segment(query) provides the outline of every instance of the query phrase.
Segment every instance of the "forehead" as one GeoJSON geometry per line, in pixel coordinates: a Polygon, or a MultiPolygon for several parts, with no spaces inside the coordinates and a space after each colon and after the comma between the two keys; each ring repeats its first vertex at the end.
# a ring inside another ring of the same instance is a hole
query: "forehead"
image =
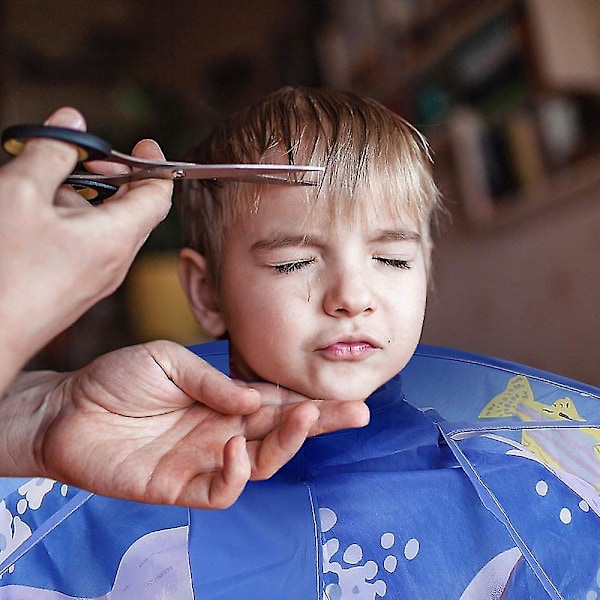
{"type": "Polygon", "coordinates": [[[346,228],[351,229],[362,224],[370,229],[397,229],[410,230],[418,233],[422,229],[419,222],[410,212],[399,197],[384,193],[376,187],[357,190],[351,195],[327,186],[318,189],[302,186],[263,186],[261,191],[254,201],[243,200],[238,208],[238,217],[233,224],[234,231],[246,227],[262,232],[277,228],[297,231],[310,230],[326,231],[336,228],[346,228]]]}

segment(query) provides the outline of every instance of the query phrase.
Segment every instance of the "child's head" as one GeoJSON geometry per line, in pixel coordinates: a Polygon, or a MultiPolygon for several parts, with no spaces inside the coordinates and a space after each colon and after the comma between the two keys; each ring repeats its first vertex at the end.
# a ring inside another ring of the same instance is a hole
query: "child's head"
{"type": "Polygon", "coordinates": [[[187,248],[181,253],[180,272],[193,312],[209,335],[229,337],[232,373],[239,378],[271,381],[317,399],[363,399],[405,366],[419,340],[424,313],[430,252],[429,225],[440,198],[431,177],[427,143],[408,123],[378,103],[345,92],[287,88],[238,113],[216,130],[188,159],[202,163],[248,163],[253,162],[321,165],[326,171],[315,186],[270,185],[228,181],[189,181],[179,189],[178,199],[187,248]]]}

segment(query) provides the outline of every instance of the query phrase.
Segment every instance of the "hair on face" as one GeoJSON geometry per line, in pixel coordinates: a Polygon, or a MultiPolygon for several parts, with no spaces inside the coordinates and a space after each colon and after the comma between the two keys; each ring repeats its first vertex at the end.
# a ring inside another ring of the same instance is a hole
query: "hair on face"
{"type": "MultiPolygon", "coordinates": [[[[431,176],[431,155],[425,138],[409,123],[376,101],[347,92],[310,88],[286,87],[268,96],[263,100],[236,113],[216,128],[201,144],[186,155],[186,160],[205,164],[228,163],[256,163],[305,164],[325,167],[324,175],[306,174],[308,180],[319,179],[317,186],[305,186],[307,200],[331,219],[353,219],[368,207],[373,210],[402,218],[411,217],[419,226],[424,243],[429,244],[430,223],[440,204],[440,196],[431,176]]],[[[210,277],[218,285],[223,244],[228,232],[248,214],[259,210],[261,194],[268,184],[220,180],[185,180],[180,182],[175,195],[184,233],[184,245],[197,251],[206,258],[210,277]]]]}

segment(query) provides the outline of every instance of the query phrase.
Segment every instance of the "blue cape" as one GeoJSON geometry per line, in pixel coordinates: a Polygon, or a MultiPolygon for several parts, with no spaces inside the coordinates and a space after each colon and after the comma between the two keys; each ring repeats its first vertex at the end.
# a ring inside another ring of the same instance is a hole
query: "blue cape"
{"type": "MultiPolygon", "coordinates": [[[[0,598],[49,599],[66,597],[260,599],[267,597],[293,599],[460,598],[467,599],[591,598],[600,593],[597,575],[600,565],[600,430],[600,390],[518,365],[449,350],[420,346],[407,368],[368,398],[372,422],[365,428],[331,433],[307,440],[295,458],[267,482],[251,482],[234,506],[224,511],[201,511],[112,500],[45,480],[23,482],[0,506],[0,598]]],[[[222,342],[192,348],[226,373],[228,347],[222,342]]]]}

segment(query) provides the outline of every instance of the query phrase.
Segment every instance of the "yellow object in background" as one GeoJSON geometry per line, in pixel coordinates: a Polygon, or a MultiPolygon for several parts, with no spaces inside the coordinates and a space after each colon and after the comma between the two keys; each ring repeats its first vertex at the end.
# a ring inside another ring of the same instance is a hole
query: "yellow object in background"
{"type": "Polygon", "coordinates": [[[178,277],[176,253],[165,252],[144,254],[137,258],[129,273],[126,282],[127,305],[133,334],[138,343],[155,339],[168,339],[184,345],[203,342],[210,339],[197,323],[190,310],[178,277]]]}

